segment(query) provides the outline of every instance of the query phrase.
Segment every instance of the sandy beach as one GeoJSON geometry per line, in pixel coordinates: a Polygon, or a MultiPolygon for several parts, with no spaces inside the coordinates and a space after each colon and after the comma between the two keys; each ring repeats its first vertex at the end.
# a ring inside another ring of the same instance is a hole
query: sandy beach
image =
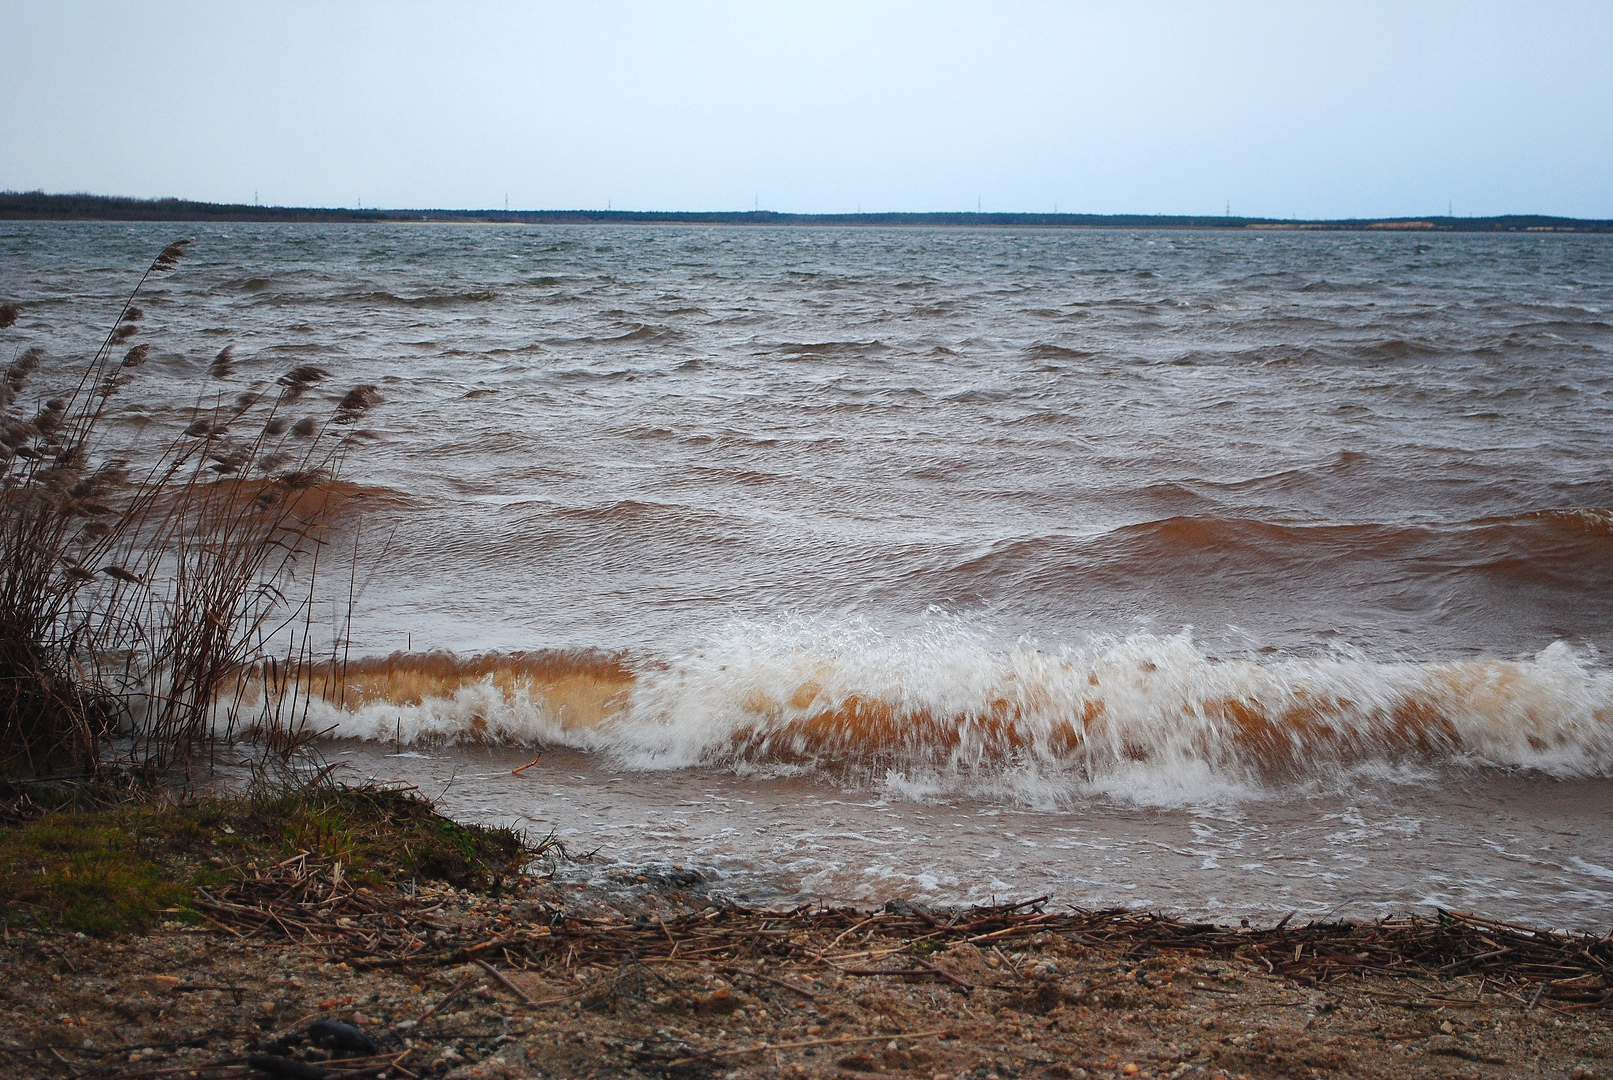
{"type": "Polygon", "coordinates": [[[0,1055],[12,1075],[47,1077],[727,1077],[916,1076],[924,1080],[1104,1077],[1592,1077],[1609,1075],[1608,940],[1561,938],[1463,918],[1261,928],[1194,925],[1127,912],[1081,913],[1038,905],[933,912],[896,901],[881,910],[741,908],[706,895],[696,875],[637,875],[607,901],[601,893],[528,876],[461,888],[421,880],[357,885],[339,861],[307,852],[279,862],[229,861],[221,883],[197,889],[186,920],[105,936],[8,926],[0,953],[0,1055]],[[368,1037],[347,1057],[306,1037],[315,1020],[347,1023],[368,1037]]]}

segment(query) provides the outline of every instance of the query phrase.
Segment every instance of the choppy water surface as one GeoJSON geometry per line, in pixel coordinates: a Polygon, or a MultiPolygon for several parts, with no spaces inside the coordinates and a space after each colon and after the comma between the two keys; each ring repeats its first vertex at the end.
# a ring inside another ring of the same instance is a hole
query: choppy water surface
{"type": "Polygon", "coordinates": [[[461,811],[582,831],[623,863],[700,863],[753,896],[962,900],[1050,893],[1071,903],[1128,902],[1221,916],[1376,912],[1437,903],[1580,929],[1613,924],[1613,676],[1602,657],[1613,644],[1613,246],[1602,237],[597,227],[143,225],[0,224],[0,293],[27,306],[8,343],[41,343],[63,359],[92,346],[139,267],[179,231],[196,237],[192,257],[143,302],[159,357],[120,407],[127,434],[190,403],[212,352],[234,342],[242,384],[308,361],[384,391],[376,444],[354,459],[349,477],[391,494],[366,509],[359,543],[376,557],[357,613],[350,697],[326,716],[366,772],[458,776],[448,797],[461,811]],[[548,746],[547,764],[519,776],[464,742],[548,746]]]}

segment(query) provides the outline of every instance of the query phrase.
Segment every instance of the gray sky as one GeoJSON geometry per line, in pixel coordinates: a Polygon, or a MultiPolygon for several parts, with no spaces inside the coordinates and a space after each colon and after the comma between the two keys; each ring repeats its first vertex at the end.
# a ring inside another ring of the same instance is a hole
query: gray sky
{"type": "Polygon", "coordinates": [[[1613,3],[1555,4],[1023,4],[205,3],[0,3],[0,188],[158,196],[303,205],[471,208],[534,208],[857,210],[1063,211],[1221,213],[1313,217],[1530,212],[1613,218],[1613,3]]]}

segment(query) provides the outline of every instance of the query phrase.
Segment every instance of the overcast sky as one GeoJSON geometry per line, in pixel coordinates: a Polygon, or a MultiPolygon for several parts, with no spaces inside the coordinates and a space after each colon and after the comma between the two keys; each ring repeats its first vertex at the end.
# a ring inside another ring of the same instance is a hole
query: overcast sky
{"type": "Polygon", "coordinates": [[[1199,213],[1318,217],[1531,212],[1613,218],[1613,3],[1555,4],[954,4],[272,3],[0,3],[0,188],[98,193],[325,206],[572,208],[822,211],[965,210],[1199,213]]]}

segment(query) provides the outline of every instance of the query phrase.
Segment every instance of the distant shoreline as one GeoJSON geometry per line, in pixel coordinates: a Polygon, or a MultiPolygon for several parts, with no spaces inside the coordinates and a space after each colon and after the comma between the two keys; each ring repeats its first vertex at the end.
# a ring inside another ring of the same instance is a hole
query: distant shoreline
{"type": "Polygon", "coordinates": [[[92,220],[299,223],[373,223],[442,222],[506,224],[695,224],[748,226],[919,227],[1220,230],[1271,231],[1526,233],[1613,233],[1613,221],[1524,214],[1483,217],[1446,216],[1320,220],[1293,220],[1210,215],[979,213],[961,212],[818,214],[755,212],[668,212],[569,210],[338,209],[209,203],[175,198],[145,199],[92,195],[0,192],[0,220],[67,221],[92,220]]]}

